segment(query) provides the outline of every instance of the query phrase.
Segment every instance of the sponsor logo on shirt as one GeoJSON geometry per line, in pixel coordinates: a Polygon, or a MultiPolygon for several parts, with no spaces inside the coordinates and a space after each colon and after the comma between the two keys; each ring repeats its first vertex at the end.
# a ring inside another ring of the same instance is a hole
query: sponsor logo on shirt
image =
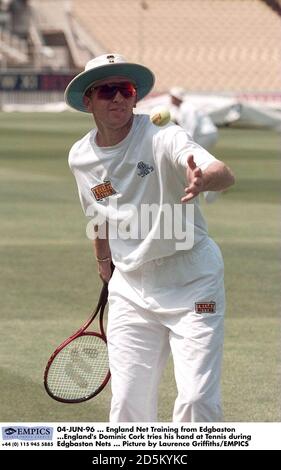
{"type": "Polygon", "coordinates": [[[116,194],[116,190],[113,187],[110,181],[104,181],[104,182],[91,188],[91,192],[92,192],[96,200],[99,201],[103,200],[108,197],[113,195],[116,194]]]}
{"type": "Polygon", "coordinates": [[[137,175],[143,177],[147,175],[153,171],[154,171],[154,167],[145,163],[146,162],[140,161],[137,165],[138,171],[137,175]]]}
{"type": "Polygon", "coordinates": [[[215,313],[216,311],[216,302],[212,302],[214,301],[210,302],[195,302],[195,312],[200,314],[203,313],[215,313]]]}

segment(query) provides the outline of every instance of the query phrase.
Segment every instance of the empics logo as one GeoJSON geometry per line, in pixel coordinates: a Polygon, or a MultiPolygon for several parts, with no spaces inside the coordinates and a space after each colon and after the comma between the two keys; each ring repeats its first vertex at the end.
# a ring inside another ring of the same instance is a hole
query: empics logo
{"type": "Polygon", "coordinates": [[[17,432],[18,431],[14,428],[6,428],[5,430],[5,434],[9,436],[17,432]]]}
{"type": "Polygon", "coordinates": [[[9,427],[2,427],[2,440],[11,440],[16,439],[33,441],[34,440],[52,440],[53,436],[53,427],[39,426],[32,427],[24,426],[11,426],[9,427]]]}

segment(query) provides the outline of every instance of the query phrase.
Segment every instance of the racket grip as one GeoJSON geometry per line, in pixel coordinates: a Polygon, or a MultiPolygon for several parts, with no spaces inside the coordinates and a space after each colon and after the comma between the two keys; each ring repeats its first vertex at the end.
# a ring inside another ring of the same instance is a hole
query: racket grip
{"type": "Polygon", "coordinates": [[[111,260],[111,276],[113,274],[115,267],[115,266],[111,260]]]}

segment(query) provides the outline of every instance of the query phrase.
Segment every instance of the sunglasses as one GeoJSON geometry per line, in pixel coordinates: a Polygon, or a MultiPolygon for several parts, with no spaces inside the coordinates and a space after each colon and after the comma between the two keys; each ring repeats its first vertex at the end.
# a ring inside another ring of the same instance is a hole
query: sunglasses
{"type": "Polygon", "coordinates": [[[94,86],[89,89],[89,91],[97,90],[97,95],[99,99],[110,100],[114,98],[117,92],[120,92],[123,97],[126,98],[130,98],[136,96],[137,92],[136,88],[135,87],[132,83],[128,82],[120,82],[122,83],[114,84],[107,84],[101,85],[96,87],[94,86]]]}

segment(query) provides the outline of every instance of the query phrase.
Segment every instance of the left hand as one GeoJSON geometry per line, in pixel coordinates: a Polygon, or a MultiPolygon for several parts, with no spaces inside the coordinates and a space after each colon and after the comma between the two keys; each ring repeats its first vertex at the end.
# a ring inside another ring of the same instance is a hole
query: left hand
{"type": "Polygon", "coordinates": [[[186,196],[181,197],[181,202],[184,203],[189,201],[195,197],[201,192],[203,191],[204,183],[202,170],[198,167],[195,164],[193,155],[189,155],[187,160],[188,166],[186,172],[187,176],[187,180],[189,184],[185,189],[186,196]]]}

